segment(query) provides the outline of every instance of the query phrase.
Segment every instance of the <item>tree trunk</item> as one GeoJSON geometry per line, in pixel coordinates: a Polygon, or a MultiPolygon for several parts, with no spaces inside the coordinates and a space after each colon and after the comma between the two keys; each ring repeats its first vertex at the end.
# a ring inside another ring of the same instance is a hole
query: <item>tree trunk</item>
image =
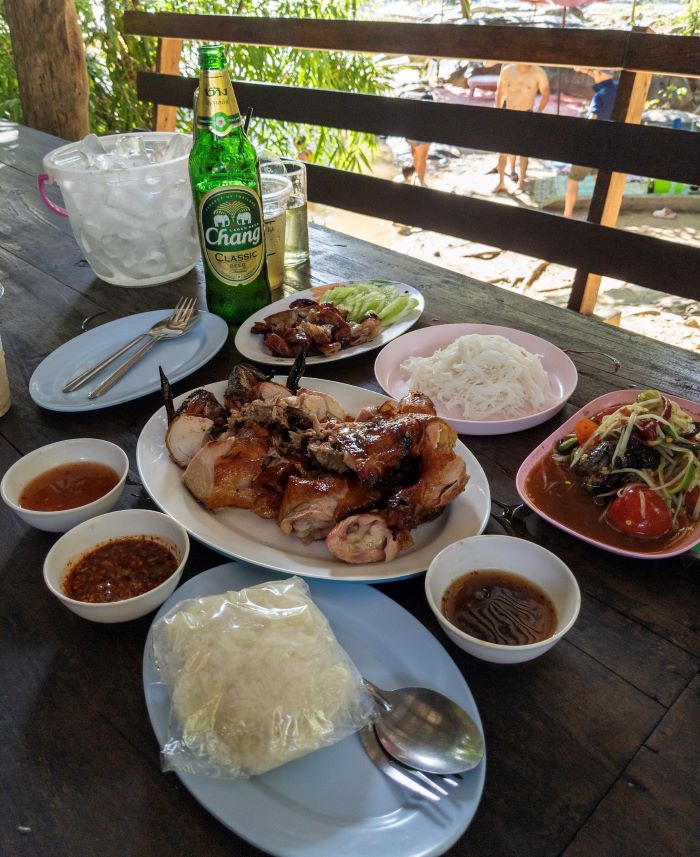
{"type": "Polygon", "coordinates": [[[73,0],[4,0],[9,25],[24,121],[29,126],[69,140],[79,140],[89,132],[88,113],[88,79],[82,34],[73,0]]]}

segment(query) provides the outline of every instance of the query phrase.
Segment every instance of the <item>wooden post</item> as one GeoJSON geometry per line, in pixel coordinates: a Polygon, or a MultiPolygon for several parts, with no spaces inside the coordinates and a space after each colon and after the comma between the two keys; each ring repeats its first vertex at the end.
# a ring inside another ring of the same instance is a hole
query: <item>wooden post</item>
{"type": "MultiPolygon", "coordinates": [[[[183,41],[182,39],[159,38],[157,48],[156,71],[165,74],[179,74],[179,65],[183,41]]],[[[177,108],[166,105],[156,104],[154,131],[176,131],[177,108]]]]}
{"type": "MultiPolygon", "coordinates": [[[[589,222],[611,227],[616,226],[627,178],[626,174],[600,170],[597,176],[587,218],[589,222]]],[[[639,124],[641,120],[651,79],[651,73],[623,71],[620,77],[612,115],[612,121],[639,124]]],[[[576,273],[569,298],[568,307],[584,314],[592,314],[595,308],[602,276],[579,269],[576,273]]],[[[651,28],[635,27],[632,32],[652,32],[651,28]]]]}
{"type": "Polygon", "coordinates": [[[82,34],[73,0],[4,0],[12,44],[24,122],[31,127],[68,140],[82,139],[89,131],[88,106],[88,79],[82,34]]]}

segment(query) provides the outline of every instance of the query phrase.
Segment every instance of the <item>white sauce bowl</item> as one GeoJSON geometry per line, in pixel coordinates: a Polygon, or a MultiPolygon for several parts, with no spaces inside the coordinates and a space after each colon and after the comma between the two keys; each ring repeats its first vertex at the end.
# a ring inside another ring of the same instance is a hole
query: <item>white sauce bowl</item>
{"type": "Polygon", "coordinates": [[[465,651],[482,660],[504,664],[520,663],[535,658],[552,648],[573,626],[580,609],[580,591],[573,573],[557,556],[533,542],[504,535],[481,535],[463,539],[445,548],[433,559],[426,574],[425,587],[428,603],[443,629],[452,642],[465,651]],[[522,645],[497,644],[478,639],[459,629],[446,618],[442,611],[443,596],[452,582],[470,572],[492,570],[513,573],[537,585],[549,596],[556,610],[557,622],[555,632],[543,641],[522,645]]]}
{"type": "Polygon", "coordinates": [[[159,607],[174,591],[180,579],[189,554],[189,538],[186,530],[169,516],[155,511],[135,509],[112,512],[84,522],[67,533],[57,541],[47,555],[44,564],[44,580],[51,593],[74,613],[89,620],[104,623],[113,623],[131,620],[145,615],[159,607]],[[174,551],[179,563],[172,575],[156,587],[140,595],[124,600],[102,603],[84,602],[70,598],[63,591],[62,582],[70,562],[103,542],[127,536],[145,536],[156,537],[174,551]]]}
{"type": "Polygon", "coordinates": [[[5,503],[24,521],[32,527],[49,532],[65,532],[86,520],[111,511],[122,495],[129,469],[129,461],[125,452],[113,443],[104,440],[91,438],[80,438],[64,440],[38,448],[24,456],[7,470],[0,484],[0,495],[5,503]],[[23,490],[34,478],[53,468],[80,461],[95,462],[113,468],[120,480],[109,492],[91,503],[70,509],[57,511],[37,511],[24,508],[18,503],[23,490]]]}

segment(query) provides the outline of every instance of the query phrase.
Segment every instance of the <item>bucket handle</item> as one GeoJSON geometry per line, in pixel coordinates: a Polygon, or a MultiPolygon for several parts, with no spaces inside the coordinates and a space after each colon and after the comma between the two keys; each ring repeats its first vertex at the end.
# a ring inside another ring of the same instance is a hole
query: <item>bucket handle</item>
{"type": "Polygon", "coordinates": [[[56,204],[49,199],[46,193],[45,185],[49,180],[48,174],[37,174],[37,184],[40,197],[48,209],[64,217],[68,217],[68,213],[66,209],[56,204]]]}

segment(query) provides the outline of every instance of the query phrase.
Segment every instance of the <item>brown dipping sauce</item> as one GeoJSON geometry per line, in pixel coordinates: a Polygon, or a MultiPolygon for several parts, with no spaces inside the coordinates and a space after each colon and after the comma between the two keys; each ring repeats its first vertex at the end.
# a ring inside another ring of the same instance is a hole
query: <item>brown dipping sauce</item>
{"type": "Polygon", "coordinates": [[[498,570],[478,570],[457,578],[446,590],[442,599],[442,611],[446,618],[461,631],[486,642],[504,645],[523,645],[543,641],[555,633],[557,622],[556,610],[551,600],[539,586],[516,574],[498,570]]]}
{"type": "Polygon", "coordinates": [[[86,505],[106,495],[118,484],[120,478],[116,471],[100,462],[78,461],[49,469],[33,479],[24,487],[19,498],[19,505],[23,508],[35,511],[62,511],[86,505]]]}
{"type": "Polygon", "coordinates": [[[177,569],[179,562],[172,549],[154,537],[144,536],[116,538],[102,543],[69,564],[61,585],[65,595],[76,600],[93,603],[107,603],[132,598],[151,590],[166,580],[177,569]]]}

